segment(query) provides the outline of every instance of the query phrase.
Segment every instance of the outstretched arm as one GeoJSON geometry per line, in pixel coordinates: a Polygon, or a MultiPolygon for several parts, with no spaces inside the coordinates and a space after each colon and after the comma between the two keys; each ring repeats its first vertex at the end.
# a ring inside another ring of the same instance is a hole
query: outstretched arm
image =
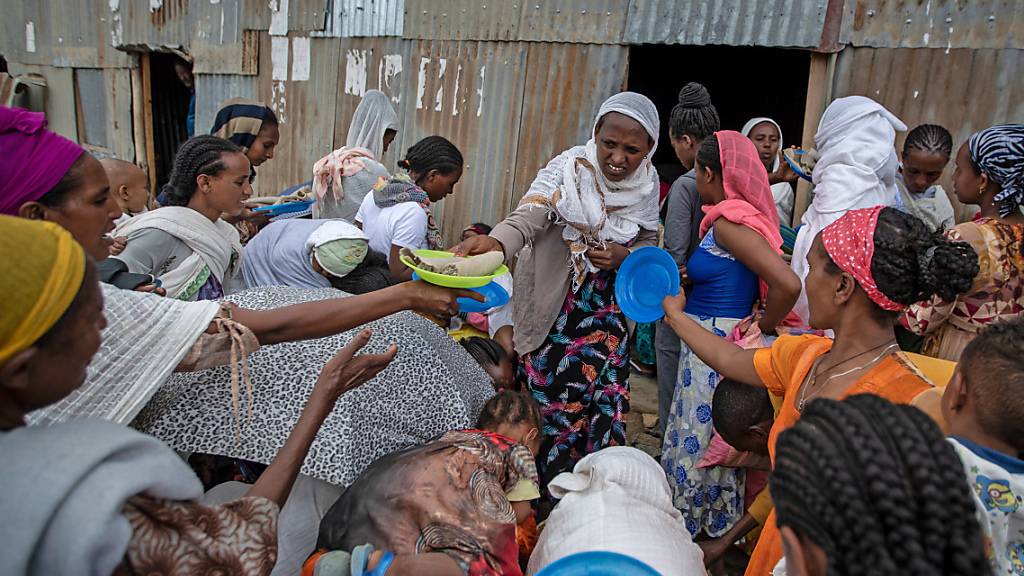
{"type": "Polygon", "coordinates": [[[685,293],[681,290],[679,296],[668,296],[663,301],[663,307],[666,313],[665,321],[695,354],[711,368],[726,378],[747,384],[760,386],[764,385],[754,366],[754,357],[756,350],[742,348],[708,331],[684,313],[685,293]]]}

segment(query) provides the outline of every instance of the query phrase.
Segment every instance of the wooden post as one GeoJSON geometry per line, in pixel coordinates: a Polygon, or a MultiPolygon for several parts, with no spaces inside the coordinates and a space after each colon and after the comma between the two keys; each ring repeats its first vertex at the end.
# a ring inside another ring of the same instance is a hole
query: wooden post
{"type": "MultiPolygon", "coordinates": [[[[829,64],[831,55],[812,51],[809,68],[808,86],[801,143],[805,147],[812,147],[814,143],[814,136],[821,117],[831,96],[831,88],[832,76],[829,64]]],[[[805,180],[799,179],[797,186],[793,220],[794,227],[798,226],[802,215],[810,204],[812,185],[805,180]]]]}
{"type": "MultiPolygon", "coordinates": [[[[142,91],[141,103],[144,131],[143,139],[145,147],[145,159],[150,186],[150,192],[149,205],[153,205],[157,193],[156,188],[156,169],[152,101],[151,69],[150,52],[141,52],[140,57],[140,63],[142,91]]],[[[133,106],[135,101],[133,96],[133,106]]]]}

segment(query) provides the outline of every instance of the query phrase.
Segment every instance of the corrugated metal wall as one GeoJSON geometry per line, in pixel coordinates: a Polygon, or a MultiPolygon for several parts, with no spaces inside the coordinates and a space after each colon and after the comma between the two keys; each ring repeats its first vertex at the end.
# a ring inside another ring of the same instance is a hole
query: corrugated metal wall
{"type": "Polygon", "coordinates": [[[844,19],[842,41],[857,46],[897,48],[1009,48],[1024,49],[1024,3],[1019,0],[931,0],[903,1],[881,0],[847,0],[854,8],[853,14],[844,19]]]}

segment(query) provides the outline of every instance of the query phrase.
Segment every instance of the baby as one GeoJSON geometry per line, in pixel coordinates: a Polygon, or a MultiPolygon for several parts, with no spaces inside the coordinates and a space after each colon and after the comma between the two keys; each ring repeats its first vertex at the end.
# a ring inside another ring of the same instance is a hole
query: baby
{"type": "MultiPolygon", "coordinates": [[[[105,158],[100,161],[107,175],[110,185],[110,192],[114,197],[123,214],[119,219],[115,221],[115,226],[119,226],[134,216],[146,211],[149,197],[149,181],[147,173],[133,163],[113,158],[105,158]]],[[[109,251],[112,256],[119,254],[125,249],[126,237],[115,237],[114,242],[109,251]]]]}

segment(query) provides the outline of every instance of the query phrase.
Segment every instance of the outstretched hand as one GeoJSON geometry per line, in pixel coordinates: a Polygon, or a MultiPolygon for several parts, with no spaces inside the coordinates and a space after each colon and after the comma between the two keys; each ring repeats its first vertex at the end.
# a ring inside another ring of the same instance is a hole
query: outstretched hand
{"type": "Polygon", "coordinates": [[[779,161],[778,168],[769,175],[769,183],[772,185],[782,182],[792,183],[798,181],[798,175],[792,168],[786,159],[784,153],[784,149],[780,148],[778,153],[779,155],[779,161]]]}
{"type": "Polygon", "coordinates": [[[364,329],[335,355],[324,367],[314,387],[313,394],[326,401],[330,407],[345,393],[367,382],[384,369],[396,356],[398,349],[393,343],[383,354],[357,354],[368,342],[372,334],[371,330],[364,329]]]}
{"type": "Polygon", "coordinates": [[[663,309],[665,313],[666,320],[670,320],[674,317],[683,314],[685,309],[686,299],[685,291],[681,289],[678,295],[668,295],[663,300],[663,309]]]}
{"type": "Polygon", "coordinates": [[[460,311],[457,299],[463,297],[482,302],[486,299],[483,294],[472,290],[441,287],[421,280],[407,282],[403,284],[410,292],[411,300],[410,308],[416,312],[444,319],[453,317],[460,311]]]}
{"type": "Polygon", "coordinates": [[[503,251],[503,247],[499,241],[491,236],[483,235],[477,235],[466,239],[448,250],[457,256],[471,256],[496,251],[503,251]]]}

